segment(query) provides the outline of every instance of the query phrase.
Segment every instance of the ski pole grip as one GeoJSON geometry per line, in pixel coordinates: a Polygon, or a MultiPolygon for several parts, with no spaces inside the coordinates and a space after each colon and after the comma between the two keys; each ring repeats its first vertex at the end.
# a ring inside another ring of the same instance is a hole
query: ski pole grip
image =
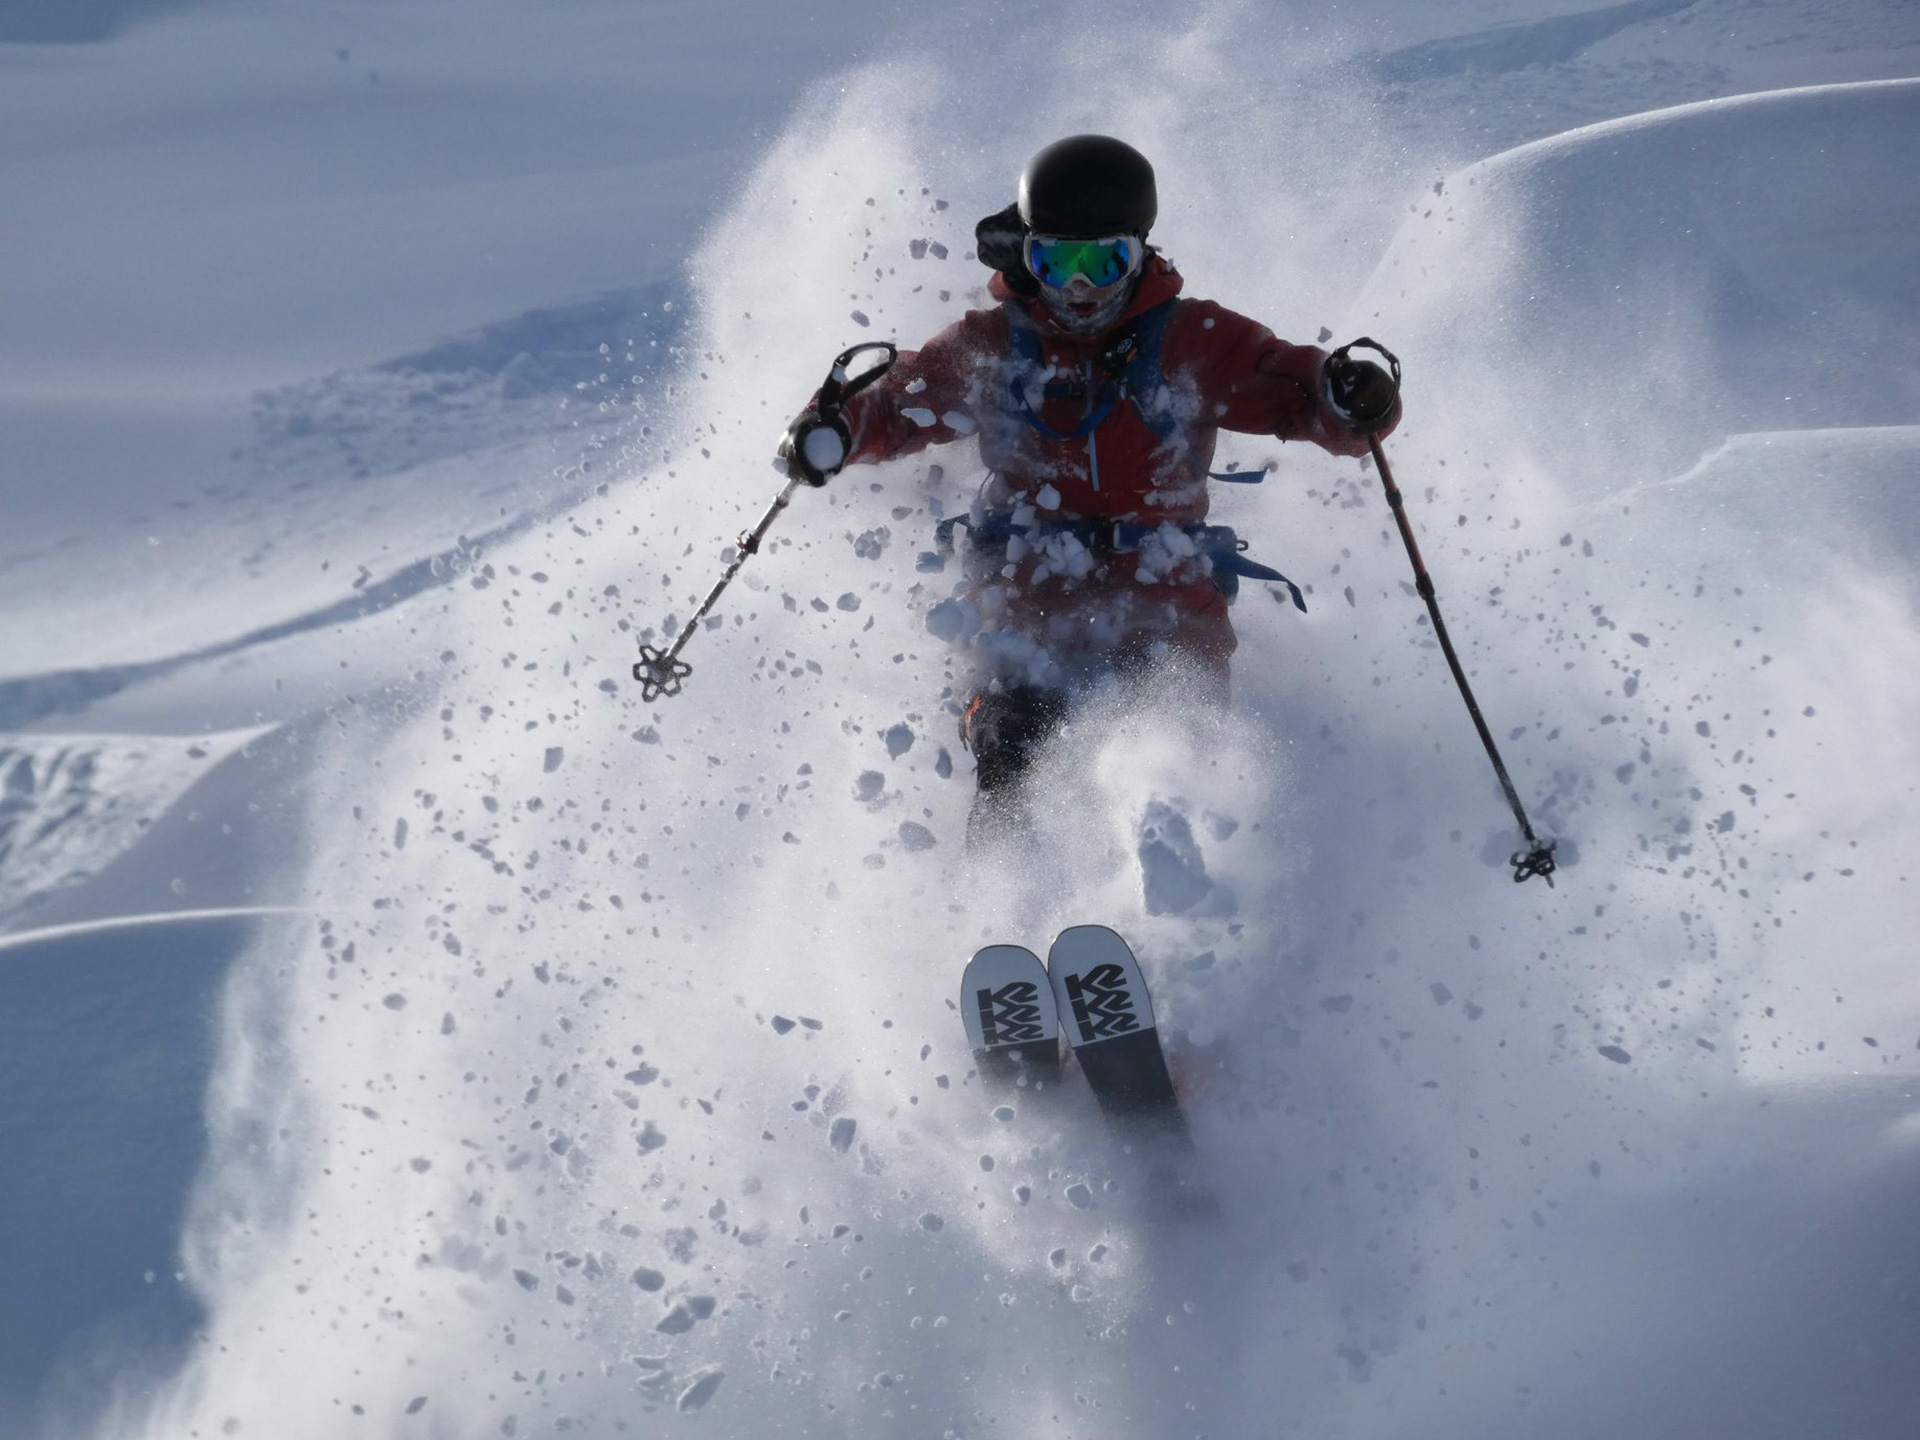
{"type": "Polygon", "coordinates": [[[880,341],[858,344],[843,351],[834,361],[827,378],[821,386],[816,407],[823,416],[836,413],[846,401],[879,380],[891,369],[898,359],[898,347],[891,342],[880,341]],[[877,363],[850,378],[848,368],[858,355],[870,351],[884,351],[884,357],[877,363]]]}
{"type": "MultiPolygon", "coordinates": [[[[1390,380],[1390,394],[1386,404],[1380,411],[1380,420],[1391,414],[1400,394],[1402,371],[1398,357],[1370,337],[1361,337],[1340,347],[1328,355],[1324,368],[1330,386],[1334,384],[1334,377],[1354,362],[1350,353],[1357,348],[1373,351],[1385,360],[1387,374],[1390,380]]],[[[1363,433],[1372,433],[1372,427],[1367,427],[1363,433]]]]}

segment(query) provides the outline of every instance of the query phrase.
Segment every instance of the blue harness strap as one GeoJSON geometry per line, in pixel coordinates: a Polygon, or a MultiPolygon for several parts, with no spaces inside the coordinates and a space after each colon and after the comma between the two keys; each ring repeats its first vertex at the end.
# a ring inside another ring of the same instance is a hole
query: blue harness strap
{"type": "MultiPolygon", "coordinates": [[[[954,530],[964,524],[974,545],[1004,545],[1011,537],[1042,537],[1051,533],[1071,533],[1090,549],[1123,553],[1136,550],[1158,527],[1129,522],[1063,518],[1024,525],[1015,523],[1008,512],[990,512],[977,520],[967,515],[955,515],[942,520],[935,529],[940,552],[950,556],[955,550],[954,530]]],[[[1296,608],[1305,613],[1307,609],[1301,588],[1278,570],[1247,558],[1236,532],[1231,527],[1198,523],[1182,527],[1211,562],[1213,583],[1230,603],[1237,597],[1241,577],[1276,583],[1286,588],[1296,608]]]]}

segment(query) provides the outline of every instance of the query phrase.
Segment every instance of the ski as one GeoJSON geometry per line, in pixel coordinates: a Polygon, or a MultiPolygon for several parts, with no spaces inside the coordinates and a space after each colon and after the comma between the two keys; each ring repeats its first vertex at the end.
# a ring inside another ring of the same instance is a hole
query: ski
{"type": "Polygon", "coordinates": [[[1073,1054],[1107,1117],[1128,1127],[1165,1130],[1185,1142],[1186,1132],[1156,1026],[1151,995],[1129,946],[1115,931],[1103,926],[1081,925],[1064,930],[1050,950],[1047,971],[1073,1054]]]}
{"type": "Polygon", "coordinates": [[[1218,1217],[1220,1204],[1199,1173],[1198,1158],[1165,1060],[1148,987],[1128,944],[1114,931],[1104,926],[1082,925],[1063,931],[1049,952],[1048,971],[1072,1052],[1110,1123],[1144,1162],[1146,1193],[1151,1209],[1163,1218],[1188,1223],[1218,1217]]]}
{"type": "Polygon", "coordinates": [[[993,1084],[1047,1088],[1057,1083],[1060,1069],[1059,1021],[1048,973],[1035,953],[1019,945],[990,945],[978,951],[966,966],[961,983],[962,1018],[981,1076],[993,1084]]]}
{"type": "Polygon", "coordinates": [[[1063,1032],[1108,1124],[1142,1163],[1150,1209],[1161,1216],[1188,1222],[1218,1215],[1218,1201],[1197,1175],[1197,1157],[1161,1047],[1150,994],[1132,951],[1118,934],[1103,926],[1075,926],[1059,935],[1044,966],[1033,952],[1019,945],[992,945],[979,950],[965,968],[961,986],[962,1017],[980,1075],[990,1086],[1045,1091],[1059,1083],[1063,1032]]]}

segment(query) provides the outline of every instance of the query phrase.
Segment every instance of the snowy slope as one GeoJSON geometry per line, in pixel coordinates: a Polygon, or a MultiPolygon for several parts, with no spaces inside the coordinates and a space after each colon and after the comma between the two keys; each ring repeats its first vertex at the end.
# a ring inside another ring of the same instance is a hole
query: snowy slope
{"type": "MultiPolygon", "coordinates": [[[[1912,74],[1913,25],[1898,7],[1468,5],[1446,13],[1380,2],[1344,14],[957,12],[824,79],[857,28],[829,17],[768,67],[724,47],[738,14],[656,6],[686,85],[725,81],[733,129],[682,132],[670,85],[632,136],[556,146],[640,64],[628,15],[593,4],[450,26],[444,9],[137,15],[97,51],[0,47],[38,124],[117,93],[57,185],[47,144],[12,163],[48,186],[21,295],[124,261],[121,236],[51,253],[134,130],[205,36],[225,37],[214,89],[263,117],[270,143],[206,127],[208,195],[134,198],[164,237],[212,223],[220,251],[150,245],[139,332],[101,390],[214,394],[229,494],[184,450],[149,491],[36,492],[31,535],[0,559],[11,683],[10,924],[292,902],[306,926],[235,917],[17,936],[0,954],[8,991],[7,1227],[8,1433],[953,1435],[1902,1436],[1915,1404],[1918,989],[1910,974],[1914,665],[1911,82],[1687,104],[1748,89],[1912,74]],[[952,657],[922,622],[952,578],[922,559],[933,521],[979,479],[963,452],[852,475],[799,503],[696,644],[686,695],[643,708],[625,676],[637,640],[671,633],[772,488],[769,439],[841,344],[930,333],[977,293],[970,232],[1038,140],[1085,125],[1128,133],[1161,164],[1165,243],[1193,284],[1293,335],[1376,333],[1408,360],[1409,424],[1389,445],[1462,649],[1536,818],[1565,839],[1558,889],[1506,881],[1513,836],[1423,622],[1370,473],[1247,439],[1228,457],[1282,468],[1220,511],[1313,592],[1307,617],[1250,588],[1231,713],[1196,717],[1169,693],[1091,715],[1047,767],[1043,860],[966,861],[952,657]],[[1217,1228],[1150,1226],[1084,1099],[1002,1120],[981,1097],[948,995],[971,948],[1090,919],[1133,937],[1175,1034],[1197,1135],[1226,1210],[1217,1228]],[[309,49],[344,73],[440,68],[441,89],[349,123],[285,73],[309,49]],[[284,210],[357,297],[300,282],[257,315],[205,267],[279,273],[284,210]],[[1142,841],[1186,829],[1193,905],[1177,915],[1141,892],[1142,841]],[[88,1081],[111,1055],[171,1059],[151,1113],[88,1081]],[[464,216],[497,229],[507,283],[442,271],[464,216]],[[295,201],[266,185],[274,144],[326,156],[320,195],[295,201]],[[143,1218],[85,1272],[24,1261],[88,1248],[122,1193],[143,1218]],[[663,359],[613,350],[666,312],[660,282],[685,290],[663,359]],[[170,1143],[137,1185],[108,1162],[137,1133],[170,1143]],[[661,246],[658,269],[606,239],[608,206],[661,246]],[[486,139],[442,150],[448,116],[478,106],[486,139]],[[408,168],[457,149],[472,160],[443,188],[408,168]],[[687,161],[734,145],[736,190],[687,161]],[[582,374],[593,412],[557,410],[582,374]]],[[[80,322],[0,356],[16,409],[93,414],[80,322]]],[[[33,431],[52,461],[84,455],[67,420],[33,431]]]]}
{"type": "Polygon", "coordinates": [[[178,1249],[191,1182],[210,1151],[201,1113],[218,1046],[222,986],[230,966],[279,921],[259,910],[201,910],[157,919],[45,928],[31,937],[0,939],[0,1084],[8,1098],[0,1125],[9,1182],[0,1189],[0,1223],[8,1238],[8,1305],[1,1309],[0,1426],[11,1436],[37,1432],[36,1399],[60,1408],[91,1410],[101,1390],[139,1374],[155,1381],[179,1362],[185,1337],[204,1314],[179,1274],[178,1249]]]}

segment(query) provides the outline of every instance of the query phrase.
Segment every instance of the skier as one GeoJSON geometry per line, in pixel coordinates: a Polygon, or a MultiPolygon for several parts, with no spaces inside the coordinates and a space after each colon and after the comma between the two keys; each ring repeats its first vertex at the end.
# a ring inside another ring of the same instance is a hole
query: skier
{"type": "Polygon", "coordinates": [[[1158,213],[1154,169],[1136,149],[1112,137],[1079,134],[1042,148],[1023,170],[1015,203],[976,226],[979,259],[995,271],[988,288],[996,307],[970,311],[841,407],[811,405],[792,421],[779,451],[790,473],[821,486],[847,464],[883,461],[977,434],[988,477],[966,523],[968,581],[960,596],[982,664],[961,715],[961,737],[977,763],[974,836],[1017,813],[1018,781],[1089,682],[1184,663],[1211,695],[1224,700],[1235,638],[1226,607],[1242,575],[1289,583],[1241,555],[1232,530],[1207,524],[1209,467],[1220,429],[1313,442],[1338,455],[1367,455],[1366,428],[1383,435],[1398,422],[1397,386],[1379,366],[1279,340],[1265,326],[1210,301],[1182,298],[1183,277],[1147,239],[1158,213]]]}

